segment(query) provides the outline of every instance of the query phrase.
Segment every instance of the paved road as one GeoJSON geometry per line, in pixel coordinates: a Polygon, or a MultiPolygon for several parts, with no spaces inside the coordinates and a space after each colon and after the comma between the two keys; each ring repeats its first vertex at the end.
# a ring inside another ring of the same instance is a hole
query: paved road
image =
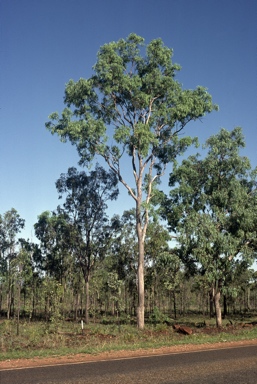
{"type": "Polygon", "coordinates": [[[0,371],[0,384],[90,384],[146,384],[150,383],[157,384],[215,384],[219,383],[226,384],[257,384],[257,346],[250,346],[224,349],[203,351],[136,358],[96,362],[74,364],[50,367],[4,370],[0,371]]]}

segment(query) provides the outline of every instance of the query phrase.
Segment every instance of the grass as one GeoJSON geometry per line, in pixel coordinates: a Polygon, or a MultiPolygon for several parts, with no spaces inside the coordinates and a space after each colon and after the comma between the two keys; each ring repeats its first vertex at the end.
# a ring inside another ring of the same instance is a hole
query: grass
{"type": "MultiPolygon", "coordinates": [[[[0,321],[0,360],[40,357],[59,356],[81,353],[90,354],[98,354],[102,352],[111,351],[149,349],[155,349],[166,346],[171,346],[189,344],[198,344],[244,340],[257,339],[257,326],[253,326],[245,328],[240,325],[241,319],[233,319],[233,326],[226,326],[220,330],[216,329],[214,321],[210,321],[207,327],[201,328],[194,327],[199,320],[196,316],[178,319],[178,324],[185,324],[193,328],[193,334],[188,336],[175,332],[173,328],[164,324],[148,324],[143,331],[138,331],[135,325],[99,324],[91,324],[84,327],[83,334],[81,328],[80,323],[66,322],[61,322],[57,324],[51,324],[43,322],[21,322],[19,336],[16,335],[16,323],[12,320],[4,320],[0,321]]],[[[244,321],[248,323],[257,321],[255,316],[244,321]]]]}

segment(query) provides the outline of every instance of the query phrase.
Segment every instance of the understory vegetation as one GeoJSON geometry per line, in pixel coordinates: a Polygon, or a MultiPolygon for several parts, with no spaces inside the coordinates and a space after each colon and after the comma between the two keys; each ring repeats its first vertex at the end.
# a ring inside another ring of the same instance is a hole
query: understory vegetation
{"type": "Polygon", "coordinates": [[[108,351],[131,351],[141,349],[155,349],[172,346],[188,344],[201,344],[218,342],[220,343],[243,340],[249,340],[257,338],[257,315],[253,313],[244,316],[231,316],[225,326],[221,329],[216,328],[214,319],[208,319],[195,314],[191,314],[185,317],[178,317],[177,322],[171,321],[157,321],[156,317],[148,320],[143,331],[128,323],[119,323],[110,316],[92,324],[81,327],[81,322],[65,321],[52,322],[36,321],[30,322],[22,320],[20,324],[20,332],[17,336],[17,322],[13,320],[0,320],[0,360],[39,357],[46,357],[79,354],[97,354],[108,351]],[[185,325],[193,330],[191,335],[186,335],[175,330],[172,325],[177,323],[185,325]]]}

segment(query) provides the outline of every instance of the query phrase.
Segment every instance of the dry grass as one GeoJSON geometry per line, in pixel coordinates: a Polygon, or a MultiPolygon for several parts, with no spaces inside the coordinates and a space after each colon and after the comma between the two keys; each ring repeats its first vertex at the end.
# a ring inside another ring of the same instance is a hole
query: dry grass
{"type": "Polygon", "coordinates": [[[0,321],[0,360],[19,358],[29,358],[37,356],[48,356],[81,353],[96,354],[107,351],[130,350],[166,347],[170,346],[186,344],[197,344],[241,340],[247,340],[257,338],[257,321],[256,317],[245,320],[240,319],[234,320],[223,328],[219,330],[215,327],[214,321],[204,324],[202,319],[193,317],[191,318],[182,318],[177,322],[180,324],[185,324],[193,329],[193,334],[189,336],[184,335],[174,331],[173,327],[163,324],[151,325],[147,325],[144,331],[138,331],[135,325],[99,324],[92,324],[85,326],[82,333],[80,323],[66,322],[62,322],[54,325],[41,322],[22,322],[20,325],[20,332],[19,336],[16,335],[17,331],[15,321],[11,321],[4,320],[0,321]]]}

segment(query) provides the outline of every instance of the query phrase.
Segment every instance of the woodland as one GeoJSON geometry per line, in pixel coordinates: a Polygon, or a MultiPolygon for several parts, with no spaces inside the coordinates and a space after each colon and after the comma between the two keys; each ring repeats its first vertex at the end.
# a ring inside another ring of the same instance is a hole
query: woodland
{"type": "Polygon", "coordinates": [[[178,317],[198,313],[204,318],[215,318],[217,328],[221,327],[224,318],[233,314],[257,311],[257,274],[255,266],[257,243],[257,203],[256,184],[257,169],[252,167],[248,158],[242,155],[245,145],[242,128],[237,127],[230,131],[223,129],[208,138],[202,147],[198,146],[198,139],[194,137],[193,127],[204,115],[219,110],[204,87],[184,91],[175,77],[181,66],[172,62],[172,50],[164,46],[160,38],[145,45],[143,37],[131,34],[127,39],[105,44],[98,53],[92,76],[88,79],[72,80],[66,85],[64,102],[66,106],[60,116],[57,112],[50,115],[46,128],[62,140],[71,142],[76,148],[80,159],[79,168],[71,167],[56,180],[56,190],[61,203],[55,210],[39,213],[34,229],[36,242],[18,237],[26,222],[14,208],[0,214],[0,315],[2,319],[16,319],[18,333],[20,320],[51,322],[55,324],[62,320],[77,321],[83,320],[86,324],[114,320],[121,324],[133,324],[142,330],[146,323],[174,322],[178,317]],[[108,203],[119,199],[120,188],[126,189],[131,198],[131,208],[108,217],[108,203]],[[164,191],[161,180],[168,171],[169,185],[164,191]],[[195,154],[187,156],[186,149],[195,145],[195,154]],[[96,158],[101,158],[106,166],[99,165],[96,158]],[[185,131],[193,136],[181,135],[185,131]]]}

